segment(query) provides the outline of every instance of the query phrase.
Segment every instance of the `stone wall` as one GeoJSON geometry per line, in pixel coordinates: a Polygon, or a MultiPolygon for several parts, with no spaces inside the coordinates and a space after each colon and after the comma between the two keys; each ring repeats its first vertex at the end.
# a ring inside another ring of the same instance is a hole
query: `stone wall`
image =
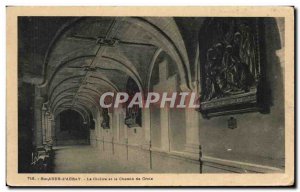
{"type": "Polygon", "coordinates": [[[283,79],[284,69],[284,20],[280,18],[274,19],[270,18],[265,21],[265,40],[266,58],[264,59],[267,70],[267,80],[270,87],[270,101],[271,105],[269,113],[265,114],[258,113],[258,112],[224,116],[211,118],[209,120],[201,118],[200,121],[200,140],[203,147],[203,152],[205,156],[234,161],[263,165],[284,169],[284,95],[283,79]],[[237,118],[237,129],[227,129],[227,120],[231,117],[237,118]]]}
{"type": "MultiPolygon", "coordinates": [[[[110,129],[104,130],[97,124],[95,134],[91,132],[91,144],[98,149],[100,153],[109,158],[117,159],[122,165],[127,166],[136,167],[136,172],[166,172],[173,173],[178,172],[198,173],[239,172],[282,172],[284,168],[284,96],[283,80],[284,64],[284,20],[280,18],[273,19],[266,19],[265,26],[265,33],[273,35],[267,35],[265,40],[266,58],[263,59],[267,68],[267,80],[270,86],[270,104],[271,102],[270,112],[266,114],[262,114],[258,112],[234,115],[227,115],[219,117],[214,117],[210,119],[203,119],[200,113],[193,111],[186,111],[184,116],[176,113],[169,114],[167,119],[163,119],[160,111],[150,111],[150,121],[144,122],[141,127],[129,128],[124,124],[124,114],[115,112],[111,117],[112,124],[110,129]],[[227,120],[231,117],[237,118],[237,129],[228,129],[227,124],[227,120]],[[201,162],[199,162],[199,147],[200,143],[202,147],[202,153],[201,162]],[[168,130],[161,125],[169,125],[168,130]]],[[[153,88],[162,90],[166,88],[158,86],[171,85],[173,81],[168,76],[163,79],[159,76],[160,82],[163,80],[164,84],[156,85],[153,88]]],[[[161,75],[161,69],[156,69],[161,75]]],[[[179,83],[174,87],[180,87],[179,83]]],[[[143,116],[147,115],[143,110],[143,116]]]]}

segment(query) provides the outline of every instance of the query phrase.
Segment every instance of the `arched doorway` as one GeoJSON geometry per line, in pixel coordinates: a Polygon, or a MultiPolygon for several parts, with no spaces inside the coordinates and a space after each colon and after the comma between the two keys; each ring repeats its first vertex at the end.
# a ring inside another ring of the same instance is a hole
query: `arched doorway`
{"type": "Polygon", "coordinates": [[[77,111],[71,110],[66,110],[57,115],[55,125],[55,145],[59,146],[68,145],[72,145],[89,144],[89,127],[82,117],[77,111]]]}

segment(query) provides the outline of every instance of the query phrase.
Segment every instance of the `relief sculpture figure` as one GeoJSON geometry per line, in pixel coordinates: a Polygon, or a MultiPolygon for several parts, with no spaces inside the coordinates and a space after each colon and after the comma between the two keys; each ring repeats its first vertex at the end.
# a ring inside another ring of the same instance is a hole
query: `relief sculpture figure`
{"type": "Polygon", "coordinates": [[[255,82],[257,82],[258,70],[255,51],[255,44],[254,37],[251,32],[250,27],[243,23],[233,22],[227,22],[226,25],[219,22],[215,25],[217,28],[212,34],[219,36],[213,38],[212,44],[207,48],[205,71],[205,87],[203,93],[203,100],[208,101],[221,98],[232,95],[249,92],[251,88],[256,86],[255,82]]]}

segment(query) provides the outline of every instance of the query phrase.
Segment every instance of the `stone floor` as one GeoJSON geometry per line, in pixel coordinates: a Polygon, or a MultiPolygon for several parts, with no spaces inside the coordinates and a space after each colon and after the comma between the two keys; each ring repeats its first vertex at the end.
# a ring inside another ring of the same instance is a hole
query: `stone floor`
{"type": "Polygon", "coordinates": [[[56,173],[128,173],[139,172],[131,167],[122,165],[116,160],[102,156],[100,152],[95,148],[88,145],[78,145],[76,146],[71,146],[55,147],[54,165],[53,172],[56,173]]]}

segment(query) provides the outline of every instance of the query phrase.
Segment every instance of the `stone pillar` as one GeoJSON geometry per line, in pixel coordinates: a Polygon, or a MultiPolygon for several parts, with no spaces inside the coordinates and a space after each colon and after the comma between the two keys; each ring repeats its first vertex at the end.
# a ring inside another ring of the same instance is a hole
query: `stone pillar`
{"type": "Polygon", "coordinates": [[[199,112],[193,109],[186,109],[186,143],[185,148],[187,152],[199,154],[199,147],[200,143],[199,136],[199,120],[200,116],[199,112]]]}
{"type": "Polygon", "coordinates": [[[118,125],[120,125],[119,121],[120,121],[119,111],[120,110],[116,109],[112,112],[112,126],[111,124],[112,128],[112,141],[119,141],[119,134],[120,130],[119,132],[120,126],[118,125]]]}
{"type": "MultiPolygon", "coordinates": [[[[159,93],[168,92],[172,92],[177,91],[177,79],[176,75],[171,77],[169,77],[168,64],[168,62],[169,61],[165,60],[160,63],[159,64],[159,83],[155,85],[154,86],[154,91],[159,93]]],[[[170,145],[169,126],[169,110],[166,106],[166,108],[161,108],[160,111],[160,117],[161,137],[161,149],[166,151],[170,151],[170,145]]]]}
{"type": "Polygon", "coordinates": [[[49,112],[46,112],[45,117],[45,138],[46,144],[49,138],[49,131],[50,123],[49,116],[49,112]]]}
{"type": "Polygon", "coordinates": [[[50,140],[51,140],[51,131],[52,127],[51,122],[51,116],[49,113],[47,116],[47,122],[48,120],[47,127],[47,138],[46,136],[47,142],[50,140]]]}
{"type": "Polygon", "coordinates": [[[51,126],[50,123],[50,117],[49,117],[50,115],[48,111],[44,110],[43,111],[44,116],[43,121],[43,144],[47,144],[50,136],[49,133],[50,135],[50,131],[49,131],[51,126]]]}
{"type": "MultiPolygon", "coordinates": [[[[121,129],[122,129],[123,138],[122,141],[123,142],[125,143],[128,142],[128,130],[127,130],[128,128],[126,124],[124,123],[125,121],[126,113],[126,109],[121,107],[117,109],[119,110],[119,112],[120,128],[121,129]]],[[[121,134],[120,137],[121,139],[121,134]]]]}
{"type": "Polygon", "coordinates": [[[60,130],[60,115],[57,115],[55,118],[55,122],[54,137],[54,144],[57,145],[57,135],[59,134],[60,130]]]}
{"type": "Polygon", "coordinates": [[[52,145],[53,143],[53,133],[54,121],[53,116],[50,112],[46,112],[45,119],[45,141],[48,145],[52,145]]]}
{"type": "Polygon", "coordinates": [[[33,145],[37,147],[42,146],[43,142],[43,137],[42,120],[42,115],[43,117],[42,110],[43,98],[39,96],[38,97],[36,93],[35,98],[34,105],[34,123],[35,121],[34,128],[34,141],[33,145]]]}
{"type": "Polygon", "coordinates": [[[52,145],[55,140],[55,119],[53,113],[51,116],[51,137],[52,145]]]}
{"type": "MultiPolygon", "coordinates": [[[[201,115],[197,110],[197,109],[190,108],[186,108],[185,110],[186,112],[186,116],[185,114],[186,120],[186,138],[185,151],[198,158],[199,154],[200,138],[199,132],[200,126],[200,121],[201,115]]],[[[194,90],[190,93],[195,92],[197,96],[199,92],[198,82],[194,82],[194,90]]]]}
{"type": "Polygon", "coordinates": [[[144,138],[145,142],[143,146],[143,148],[148,149],[150,148],[151,138],[151,131],[150,133],[151,124],[150,109],[148,108],[144,108],[142,112],[142,126],[144,130],[144,138]]]}
{"type": "Polygon", "coordinates": [[[101,135],[102,137],[101,130],[101,123],[100,112],[98,112],[96,118],[96,126],[95,124],[96,128],[95,127],[96,131],[96,136],[98,137],[95,137],[99,140],[101,140],[101,135]]]}
{"type": "Polygon", "coordinates": [[[114,132],[113,128],[114,130],[113,125],[113,113],[108,112],[110,113],[108,113],[109,119],[109,127],[110,125],[109,133],[112,138],[114,133],[114,132]]]}
{"type": "Polygon", "coordinates": [[[43,106],[42,109],[42,123],[41,127],[42,131],[42,144],[46,144],[46,129],[47,125],[46,112],[47,109],[43,106]]]}
{"type": "Polygon", "coordinates": [[[169,129],[169,109],[167,108],[162,108],[160,111],[161,127],[161,149],[166,151],[170,151],[170,146],[169,129]]]}
{"type": "Polygon", "coordinates": [[[120,138],[120,124],[121,126],[120,119],[120,113],[119,109],[116,109],[114,112],[115,122],[116,120],[115,127],[115,131],[116,133],[114,137],[114,141],[115,141],[119,142],[120,138]]]}
{"type": "Polygon", "coordinates": [[[99,117],[99,126],[100,124],[99,129],[99,138],[103,144],[104,141],[104,131],[105,131],[101,126],[102,120],[103,122],[103,118],[100,114],[99,117]]]}
{"type": "Polygon", "coordinates": [[[128,141],[128,128],[126,124],[124,122],[123,126],[124,130],[124,135],[125,141],[128,141]]]}

